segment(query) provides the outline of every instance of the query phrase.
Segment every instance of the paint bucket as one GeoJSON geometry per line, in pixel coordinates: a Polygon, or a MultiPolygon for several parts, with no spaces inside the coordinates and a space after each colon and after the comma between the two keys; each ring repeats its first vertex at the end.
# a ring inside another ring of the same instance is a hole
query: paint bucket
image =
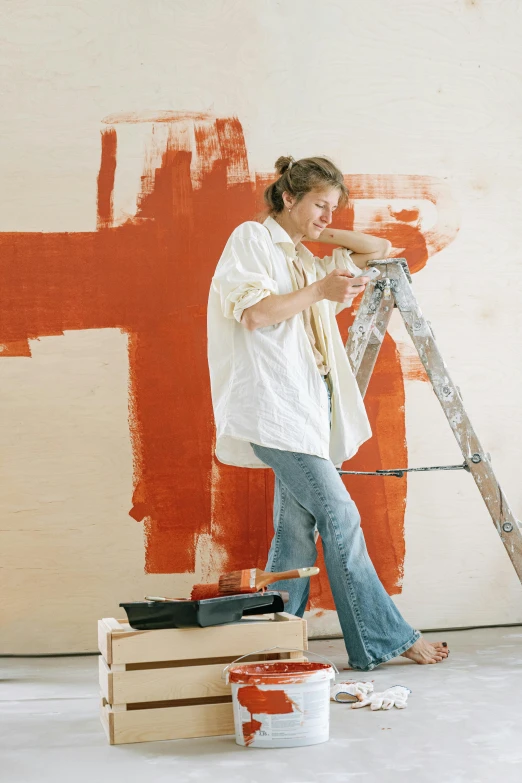
{"type": "Polygon", "coordinates": [[[312,745],[329,741],[330,691],[330,682],[335,679],[336,666],[330,662],[324,663],[288,660],[283,660],[240,664],[232,663],[225,669],[227,682],[231,684],[232,692],[236,743],[243,746],[262,748],[276,748],[312,745]]]}

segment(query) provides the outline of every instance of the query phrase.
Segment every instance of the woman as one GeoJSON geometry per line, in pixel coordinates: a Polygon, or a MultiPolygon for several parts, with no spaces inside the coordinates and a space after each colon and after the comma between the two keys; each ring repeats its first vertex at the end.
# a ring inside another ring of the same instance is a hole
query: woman
{"type": "MultiPolygon", "coordinates": [[[[277,571],[313,565],[316,559],[315,530],[321,535],[326,565],[351,667],[365,672],[401,654],[420,664],[441,662],[449,653],[445,642],[428,642],[404,620],[382,585],[369,558],[357,509],[336,470],[372,435],[362,400],[334,317],[365,288],[353,286],[353,276],[360,276],[369,261],[388,256],[390,242],[357,232],[328,228],[336,208],[345,205],[349,196],[339,169],[325,157],[296,160],[283,156],[275,163],[279,177],[263,194],[270,213],[263,224],[247,221],[232,231],[212,279],[208,305],[208,357],[216,430],[216,457],[225,464],[256,468],[272,468],[275,474],[274,533],[266,570],[277,571]],[[318,241],[337,246],[329,257],[315,258],[301,240],[318,241]]],[[[309,579],[275,583],[274,588],[289,591],[288,612],[302,617],[308,600],[309,579]]]]}

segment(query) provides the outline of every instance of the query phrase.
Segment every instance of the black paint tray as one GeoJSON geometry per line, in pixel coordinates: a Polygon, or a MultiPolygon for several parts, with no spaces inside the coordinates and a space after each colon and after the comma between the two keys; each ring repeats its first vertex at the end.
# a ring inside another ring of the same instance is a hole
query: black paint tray
{"type": "Polygon", "coordinates": [[[177,628],[206,627],[236,622],[244,616],[284,611],[284,602],[279,592],[273,591],[227,596],[196,601],[186,600],[163,602],[145,601],[122,603],[118,605],[125,609],[130,626],[137,630],[147,630],[177,628]]]}

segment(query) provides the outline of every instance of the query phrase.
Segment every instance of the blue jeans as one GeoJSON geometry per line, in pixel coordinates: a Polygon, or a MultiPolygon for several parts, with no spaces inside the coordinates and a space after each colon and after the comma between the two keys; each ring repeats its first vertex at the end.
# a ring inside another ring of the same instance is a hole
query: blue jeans
{"type": "MultiPolygon", "coordinates": [[[[351,667],[366,672],[406,651],[421,636],[403,618],[381,583],[368,554],[358,511],[332,461],[313,455],[270,448],[251,443],[257,457],[275,472],[274,517],[275,534],[271,544],[266,570],[273,572],[314,565],[317,557],[314,532],[316,526],[321,536],[328,575],[351,667]]],[[[286,609],[289,613],[302,617],[307,604],[310,586],[309,579],[283,580],[274,584],[272,589],[288,591],[290,596],[286,609]]],[[[331,394],[325,380],[328,392],[331,419],[331,394]]]]}

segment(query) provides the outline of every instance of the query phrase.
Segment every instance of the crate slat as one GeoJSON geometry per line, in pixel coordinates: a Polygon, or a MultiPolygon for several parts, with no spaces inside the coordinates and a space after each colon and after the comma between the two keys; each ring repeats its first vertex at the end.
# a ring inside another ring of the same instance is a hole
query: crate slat
{"type": "MultiPolygon", "coordinates": [[[[157,668],[113,672],[100,655],[99,664],[100,691],[110,705],[141,702],[197,698],[209,698],[231,694],[231,689],[221,677],[227,663],[208,664],[187,667],[157,668]]],[[[304,660],[303,656],[289,653],[289,660],[304,660]]]]}
{"type": "Polygon", "coordinates": [[[101,719],[111,745],[174,739],[182,739],[230,734],[234,734],[233,708],[231,703],[195,705],[176,707],[145,709],[114,712],[110,705],[101,703],[101,719]]]}
{"type": "Polygon", "coordinates": [[[209,652],[214,657],[239,656],[260,648],[276,646],[303,648],[304,642],[302,620],[282,612],[276,619],[246,619],[236,623],[205,628],[171,629],[147,631],[136,631],[121,620],[118,628],[108,629],[106,619],[100,621],[99,632],[101,639],[100,649],[106,661],[111,664],[182,660],[209,657],[209,652]]]}

